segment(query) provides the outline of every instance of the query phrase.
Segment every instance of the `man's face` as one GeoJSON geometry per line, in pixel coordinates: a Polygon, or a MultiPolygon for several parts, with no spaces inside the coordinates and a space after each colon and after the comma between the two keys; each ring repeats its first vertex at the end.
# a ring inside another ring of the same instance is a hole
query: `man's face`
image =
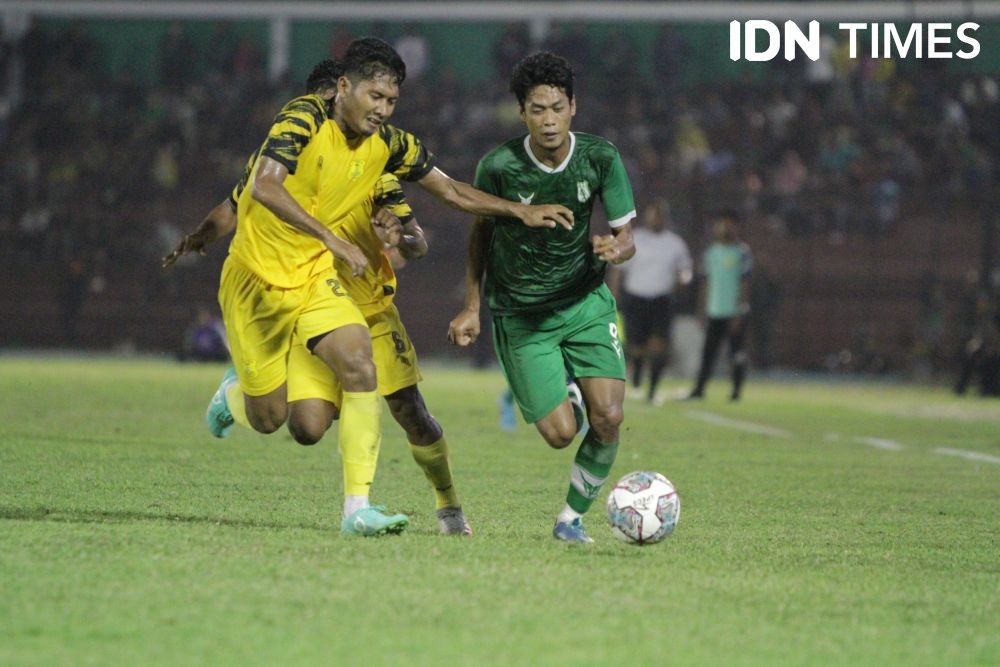
{"type": "Polygon", "coordinates": [[[651,206],[644,210],[643,219],[643,223],[646,228],[654,232],[659,232],[663,230],[665,226],[666,220],[664,216],[664,212],[659,206],[651,206]]]}
{"type": "Polygon", "coordinates": [[[399,94],[399,87],[392,76],[383,72],[370,79],[361,79],[356,82],[345,76],[338,81],[338,97],[341,107],[342,117],[349,129],[362,136],[372,136],[391,116],[395,108],[399,94]]]}
{"type": "Polygon", "coordinates": [[[521,116],[526,125],[534,143],[546,150],[553,151],[558,150],[567,142],[572,118],[576,111],[575,100],[570,100],[563,89],[548,85],[540,85],[531,89],[526,96],[524,106],[521,111],[521,116]]]}

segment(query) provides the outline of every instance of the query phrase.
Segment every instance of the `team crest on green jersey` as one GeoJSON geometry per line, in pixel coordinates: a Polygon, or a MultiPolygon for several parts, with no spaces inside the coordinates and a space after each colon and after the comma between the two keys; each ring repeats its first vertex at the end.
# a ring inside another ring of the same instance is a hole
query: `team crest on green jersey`
{"type": "Polygon", "coordinates": [[[587,202],[590,198],[591,194],[589,184],[587,181],[577,181],[577,197],[579,202],[583,203],[587,202]]]}

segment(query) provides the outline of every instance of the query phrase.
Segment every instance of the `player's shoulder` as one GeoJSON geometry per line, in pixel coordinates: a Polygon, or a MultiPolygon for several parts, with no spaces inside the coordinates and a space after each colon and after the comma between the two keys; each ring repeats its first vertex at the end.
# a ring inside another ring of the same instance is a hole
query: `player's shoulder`
{"type": "Polygon", "coordinates": [[[379,138],[392,150],[398,149],[402,146],[408,146],[410,142],[418,140],[411,132],[397,126],[387,123],[383,123],[380,127],[378,133],[379,138]]]}
{"type": "Polygon", "coordinates": [[[504,166],[513,163],[524,162],[526,158],[526,154],[524,150],[524,136],[520,136],[509,140],[495,147],[485,154],[480,160],[480,167],[489,170],[500,170],[504,166]]]}
{"type": "Polygon", "coordinates": [[[318,125],[327,119],[327,104],[322,98],[314,94],[309,94],[294,98],[285,104],[280,113],[279,116],[296,115],[304,115],[312,118],[318,125]]]}
{"type": "Polygon", "coordinates": [[[612,159],[620,154],[617,147],[609,140],[601,136],[582,132],[574,132],[576,143],[576,148],[580,153],[592,158],[599,158],[612,159]]]}

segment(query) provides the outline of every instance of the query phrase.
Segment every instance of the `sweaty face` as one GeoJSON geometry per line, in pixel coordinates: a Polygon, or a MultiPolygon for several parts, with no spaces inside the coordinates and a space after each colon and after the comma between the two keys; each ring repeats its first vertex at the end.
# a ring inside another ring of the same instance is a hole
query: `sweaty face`
{"type": "Polygon", "coordinates": [[[353,81],[343,76],[338,84],[338,93],[341,104],[342,117],[348,128],[359,135],[370,136],[379,130],[380,126],[390,118],[395,108],[399,95],[399,86],[389,74],[379,74],[372,79],[353,81]]]}
{"type": "Polygon", "coordinates": [[[575,114],[575,100],[570,100],[563,89],[549,85],[539,85],[530,90],[526,97],[521,116],[527,127],[533,144],[547,151],[556,151],[564,146],[568,146],[568,138],[572,118],[575,114]]]}

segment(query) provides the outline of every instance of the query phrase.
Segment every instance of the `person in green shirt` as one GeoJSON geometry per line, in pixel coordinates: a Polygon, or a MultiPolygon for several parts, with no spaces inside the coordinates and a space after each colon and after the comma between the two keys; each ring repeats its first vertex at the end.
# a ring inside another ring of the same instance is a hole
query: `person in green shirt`
{"type": "Polygon", "coordinates": [[[479,161],[474,186],[512,202],[563,204],[573,212],[573,229],[522,230],[508,217],[478,217],[471,236],[466,279],[465,309],[449,323],[449,340],[460,346],[470,345],[480,333],[480,292],[482,286],[492,312],[495,349],[511,391],[526,421],[534,423],[544,440],[556,450],[570,446],[583,424],[581,411],[575,415],[569,396],[578,389],[569,377],[578,381],[590,425],[575,455],[565,506],[558,516],[552,533],[557,539],[578,543],[592,542],[581,521],[606,480],[617,454],[625,388],[625,362],[617,321],[615,300],[603,281],[607,264],[624,262],[635,254],[631,222],[636,214],[630,182],[617,148],[601,137],[569,130],[576,108],[573,71],[566,59],[544,51],[525,58],[514,69],[510,84],[528,133],[498,146],[479,161]],[[590,220],[595,201],[600,198],[612,233],[591,235],[590,220]]]}
{"type": "Polygon", "coordinates": [[[744,342],[749,314],[749,280],[753,264],[749,247],[740,241],[738,231],[739,213],[725,210],[714,217],[713,226],[714,241],[703,254],[702,273],[705,278],[705,309],[707,324],[700,368],[696,383],[686,400],[703,399],[705,388],[711,376],[721,343],[728,338],[732,383],[730,400],[739,401],[748,363],[744,342]]]}

